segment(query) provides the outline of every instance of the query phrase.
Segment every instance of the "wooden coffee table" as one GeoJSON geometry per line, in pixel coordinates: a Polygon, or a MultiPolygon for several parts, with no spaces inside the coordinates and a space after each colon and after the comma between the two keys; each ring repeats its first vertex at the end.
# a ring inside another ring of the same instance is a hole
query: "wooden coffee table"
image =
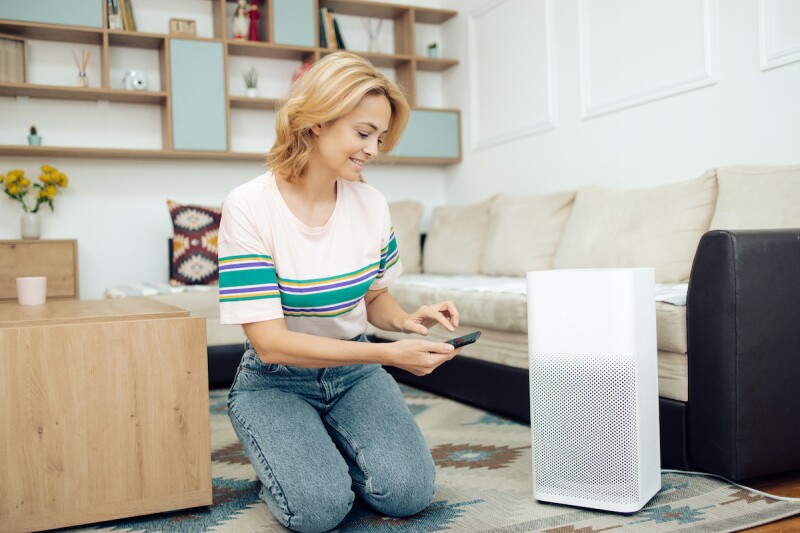
{"type": "Polygon", "coordinates": [[[41,306],[21,306],[15,303],[0,303],[0,531],[29,531],[55,528],[212,504],[208,387],[205,321],[181,309],[144,298],[129,298],[114,300],[55,300],[41,306]]]}

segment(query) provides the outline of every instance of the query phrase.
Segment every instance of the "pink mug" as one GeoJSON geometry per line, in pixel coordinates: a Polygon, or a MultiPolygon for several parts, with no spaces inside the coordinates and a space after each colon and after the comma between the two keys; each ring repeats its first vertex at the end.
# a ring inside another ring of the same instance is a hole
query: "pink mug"
{"type": "Polygon", "coordinates": [[[46,297],[47,277],[18,277],[16,279],[18,300],[20,305],[43,305],[46,301],[46,297]]]}

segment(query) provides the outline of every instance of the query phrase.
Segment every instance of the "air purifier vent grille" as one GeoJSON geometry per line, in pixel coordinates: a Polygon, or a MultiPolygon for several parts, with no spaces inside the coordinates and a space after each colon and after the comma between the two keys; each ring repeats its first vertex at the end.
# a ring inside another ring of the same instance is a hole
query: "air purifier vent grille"
{"type": "Polygon", "coordinates": [[[637,421],[637,378],[635,357],[619,355],[589,355],[533,353],[531,364],[531,424],[533,440],[535,493],[624,504],[640,501],[639,487],[637,421]]]}

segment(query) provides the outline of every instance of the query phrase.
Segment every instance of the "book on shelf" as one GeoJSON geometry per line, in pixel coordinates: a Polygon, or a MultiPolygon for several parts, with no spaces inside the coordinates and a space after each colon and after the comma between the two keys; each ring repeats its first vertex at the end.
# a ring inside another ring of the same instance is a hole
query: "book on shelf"
{"type": "Polygon", "coordinates": [[[107,0],[107,6],[108,28],[111,30],[123,30],[124,26],[121,12],[120,11],[119,0],[107,0]]]}
{"type": "Polygon", "coordinates": [[[131,0],[117,0],[119,3],[119,12],[120,10],[124,30],[129,31],[136,31],[136,27],[131,0]]]}
{"type": "Polygon", "coordinates": [[[327,12],[327,8],[320,8],[319,13],[319,46],[322,48],[327,48],[327,42],[325,27],[326,29],[327,12]]]}
{"type": "Polygon", "coordinates": [[[25,43],[24,39],[14,36],[0,34],[0,82],[19,83],[25,83],[25,43]]]}
{"type": "Polygon", "coordinates": [[[320,48],[346,49],[339,27],[333,12],[331,9],[323,7],[320,10],[319,28],[320,42],[320,48]]]}
{"type": "Polygon", "coordinates": [[[337,48],[343,50],[347,50],[341,34],[338,23],[335,17],[332,17],[334,31],[336,42],[337,48]]]}

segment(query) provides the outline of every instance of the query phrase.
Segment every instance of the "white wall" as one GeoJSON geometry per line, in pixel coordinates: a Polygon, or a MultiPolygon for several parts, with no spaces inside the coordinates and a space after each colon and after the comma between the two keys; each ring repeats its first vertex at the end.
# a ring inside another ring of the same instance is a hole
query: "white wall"
{"type": "Polygon", "coordinates": [[[646,187],[694,178],[710,167],[731,164],[800,164],[800,4],[787,0],[763,0],[768,15],[759,29],[759,0],[444,0],[441,7],[461,10],[461,15],[445,26],[443,39],[461,63],[444,77],[445,101],[463,111],[464,162],[448,170],[447,200],[454,203],[477,201],[497,192],[538,193],[570,189],[589,183],[623,187],[646,187]],[[766,55],[774,58],[762,68],[760,39],[764,38],[766,55]]]}
{"type": "MultiPolygon", "coordinates": [[[[37,179],[40,164],[52,164],[70,176],[70,185],[55,201],[55,213],[45,207],[42,217],[44,239],[78,238],[81,297],[85,299],[101,298],[106,287],[121,283],[167,281],[167,240],[172,231],[165,200],[218,206],[231,189],[263,172],[260,163],[244,162],[16,157],[1,157],[0,175],[17,168],[24,169],[29,178],[37,179]]],[[[34,123],[49,146],[91,146],[161,149],[160,114],[158,106],[0,97],[0,144],[24,145],[29,125],[34,123]]],[[[368,182],[382,191],[389,201],[415,199],[426,205],[426,223],[433,206],[445,203],[446,170],[442,167],[385,164],[366,169],[364,174],[368,182]]],[[[71,85],[76,81],[70,50],[92,49],[92,61],[88,70],[91,86],[99,86],[99,47],[57,44],[37,41],[31,43],[31,78],[34,83],[71,85]]],[[[210,36],[210,2],[203,0],[179,0],[166,7],[158,0],[135,0],[140,30],[166,33],[166,19],[189,12],[198,22],[198,34],[210,36]]],[[[273,112],[233,110],[232,144],[235,150],[248,151],[266,150],[273,137],[273,112]]],[[[148,70],[151,87],[158,87],[156,52],[114,48],[111,84],[115,86],[125,69],[134,66],[148,70]]],[[[292,70],[284,61],[253,60],[258,69],[278,74],[269,80],[263,71],[260,80],[261,96],[280,96],[276,93],[288,87],[292,70]],[[279,77],[286,78],[282,87],[279,77]]],[[[0,201],[0,239],[18,239],[20,207],[4,196],[0,201]]],[[[230,84],[232,94],[244,92],[239,71],[248,68],[251,62],[242,57],[231,61],[230,84]]],[[[441,81],[426,90],[426,105],[441,100],[441,81]]],[[[409,5],[438,5],[431,2],[407,1],[409,5]]]]}

